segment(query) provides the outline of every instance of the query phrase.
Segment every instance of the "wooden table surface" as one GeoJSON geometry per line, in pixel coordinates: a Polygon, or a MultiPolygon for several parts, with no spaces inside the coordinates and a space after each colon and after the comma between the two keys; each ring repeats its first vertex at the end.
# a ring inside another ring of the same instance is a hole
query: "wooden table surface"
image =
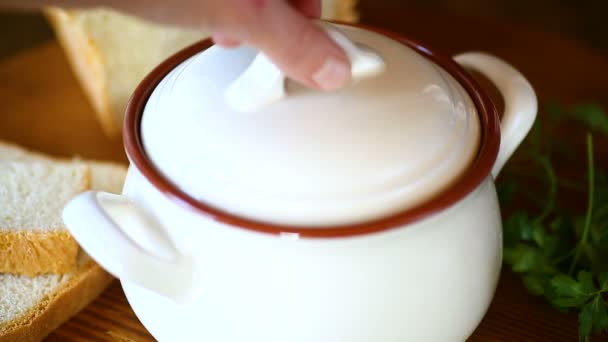
{"type": "MultiPolygon", "coordinates": [[[[542,105],[554,99],[566,104],[587,101],[599,102],[608,108],[608,58],[576,42],[555,35],[507,25],[460,17],[399,8],[381,8],[372,1],[363,1],[360,7],[363,22],[397,31],[427,42],[450,54],[470,50],[481,50],[493,53],[512,63],[526,75],[537,90],[542,105]]],[[[120,141],[110,141],[102,133],[91,108],[72,74],[58,44],[51,42],[0,63],[0,139],[12,141],[56,155],[70,156],[76,153],[85,157],[121,161],[125,158],[120,141]]],[[[527,295],[518,277],[504,270],[495,297],[486,317],[469,341],[577,341],[577,316],[558,314],[539,298],[527,295]]],[[[135,317],[126,300],[119,283],[115,282],[101,297],[49,336],[47,341],[154,341],[135,317]]]]}

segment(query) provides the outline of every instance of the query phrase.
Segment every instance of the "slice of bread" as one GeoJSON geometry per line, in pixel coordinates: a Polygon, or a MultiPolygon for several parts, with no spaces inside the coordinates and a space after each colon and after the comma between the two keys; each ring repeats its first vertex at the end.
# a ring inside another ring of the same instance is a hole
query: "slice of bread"
{"type": "Polygon", "coordinates": [[[90,259],[83,254],[78,269],[73,273],[62,275],[47,274],[31,278],[23,275],[0,274],[0,342],[35,342],[40,341],[90,303],[110,284],[113,278],[90,259]]]}
{"type": "Polygon", "coordinates": [[[121,129],[122,117],[129,97],[141,79],[154,67],[171,54],[205,36],[203,32],[185,31],[156,25],[108,9],[74,10],[66,10],[51,8],[46,12],[77,76],[96,112],[105,132],[111,136],[117,136],[121,129]]]}
{"type": "Polygon", "coordinates": [[[17,273],[31,276],[44,273],[65,273],[73,271],[76,267],[76,261],[79,248],[78,244],[64,227],[61,217],[62,208],[73,197],[90,188],[91,170],[86,164],[79,164],[32,162],[1,162],[0,167],[0,272],[17,273]]]}
{"type": "Polygon", "coordinates": [[[91,190],[101,190],[116,193],[121,193],[126,173],[126,167],[122,164],[112,162],[89,160],[84,160],[80,158],[75,158],[71,160],[52,157],[39,152],[26,149],[13,143],[0,140],[0,163],[7,161],[46,162],[59,162],[68,163],[72,161],[87,164],[91,169],[91,190]]]}
{"type": "MultiPolygon", "coordinates": [[[[188,45],[209,36],[209,32],[199,31],[190,31],[154,24],[107,9],[69,10],[57,8],[48,8],[45,12],[50,21],[79,81],[96,112],[102,126],[107,135],[117,137],[121,131],[124,111],[128,100],[136,86],[145,75],[167,57],[188,45]]],[[[356,0],[324,0],[323,5],[323,18],[352,22],[358,19],[355,9],[356,0]]]]}
{"type": "Polygon", "coordinates": [[[0,272],[23,274],[31,276],[46,273],[63,273],[75,271],[76,265],[76,258],[79,248],[76,242],[64,227],[60,217],[63,205],[78,193],[90,189],[121,193],[126,173],[126,166],[114,163],[76,159],[71,160],[54,158],[37,152],[29,151],[16,145],[0,141],[0,218],[0,272]],[[86,183],[78,183],[82,180],[77,174],[69,176],[68,169],[85,171],[86,183]],[[7,196],[2,195],[2,191],[7,192],[7,196]],[[74,185],[69,189],[68,184],[74,185]],[[60,176],[62,171],[65,177],[60,176]]]}

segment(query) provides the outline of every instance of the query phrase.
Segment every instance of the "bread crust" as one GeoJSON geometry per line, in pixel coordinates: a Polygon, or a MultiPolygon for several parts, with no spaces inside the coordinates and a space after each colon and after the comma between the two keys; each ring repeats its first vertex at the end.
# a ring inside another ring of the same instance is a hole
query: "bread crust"
{"type": "Polygon", "coordinates": [[[9,273],[20,274],[31,276],[47,273],[63,274],[73,272],[77,270],[77,257],[79,249],[79,245],[67,230],[56,230],[52,231],[0,231],[0,273],[9,273]]]}
{"type": "Polygon", "coordinates": [[[120,132],[119,126],[113,115],[109,96],[108,81],[104,69],[103,55],[95,43],[74,20],[74,16],[67,10],[53,7],[49,7],[43,11],[54,30],[60,44],[66,53],[71,67],[84,90],[97,115],[99,121],[106,135],[110,137],[118,137],[120,132]]]}
{"type": "Polygon", "coordinates": [[[0,342],[37,342],[43,339],[65,322],[75,315],[100,295],[110,284],[115,279],[90,259],[67,283],[50,293],[34,307],[8,324],[0,327],[0,342]]]}

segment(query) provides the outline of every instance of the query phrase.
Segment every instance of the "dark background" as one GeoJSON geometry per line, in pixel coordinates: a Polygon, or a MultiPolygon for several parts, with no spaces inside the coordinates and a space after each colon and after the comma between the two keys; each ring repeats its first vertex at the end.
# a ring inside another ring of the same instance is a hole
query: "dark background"
{"type": "MultiPolygon", "coordinates": [[[[568,37],[576,39],[608,56],[608,0],[452,0],[357,0],[361,2],[371,1],[376,2],[382,2],[391,7],[401,7],[406,11],[408,7],[421,8],[500,21],[542,30],[552,31],[568,37]]],[[[0,11],[0,58],[6,57],[28,47],[53,38],[52,32],[42,16],[35,13],[9,13],[5,11],[0,11]]]]}

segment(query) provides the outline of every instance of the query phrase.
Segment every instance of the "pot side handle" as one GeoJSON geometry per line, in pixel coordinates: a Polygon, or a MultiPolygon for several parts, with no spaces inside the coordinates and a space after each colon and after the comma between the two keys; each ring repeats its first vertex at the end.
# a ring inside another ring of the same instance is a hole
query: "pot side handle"
{"type": "Polygon", "coordinates": [[[499,152],[492,170],[492,174],[495,179],[506,162],[525,138],[534,123],[537,113],[537,100],[535,92],[530,84],[519,71],[501,59],[490,55],[478,52],[467,52],[453,57],[456,61],[464,67],[481,73],[494,83],[504,98],[505,105],[504,114],[500,124],[501,140],[499,152]]]}
{"type": "Polygon", "coordinates": [[[78,195],[65,206],[62,215],[65,225],[83,249],[108,272],[124,281],[133,283],[180,302],[186,298],[193,281],[193,268],[190,261],[177,251],[159,223],[125,196],[95,191],[88,191],[78,195]]]}

